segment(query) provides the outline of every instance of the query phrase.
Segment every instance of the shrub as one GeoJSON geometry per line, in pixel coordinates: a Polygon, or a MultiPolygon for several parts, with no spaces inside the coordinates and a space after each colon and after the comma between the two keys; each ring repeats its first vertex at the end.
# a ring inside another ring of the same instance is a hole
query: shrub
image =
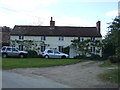
{"type": "Polygon", "coordinates": [[[31,58],[35,58],[39,57],[39,56],[36,51],[32,50],[27,50],[28,54],[28,57],[31,58]]]}
{"type": "Polygon", "coordinates": [[[70,47],[68,46],[64,48],[64,53],[68,54],[69,56],[69,53],[70,47]]]}
{"type": "Polygon", "coordinates": [[[93,60],[98,60],[103,59],[98,55],[93,54],[89,57],[84,56],[86,55],[80,55],[75,57],[76,59],[80,59],[93,60]]]}
{"type": "Polygon", "coordinates": [[[119,57],[114,55],[115,56],[109,56],[109,58],[107,59],[109,59],[111,63],[115,63],[120,62],[120,58],[119,57]]]}
{"type": "Polygon", "coordinates": [[[79,56],[74,57],[77,59],[82,59],[87,58],[83,55],[79,55],[79,56]]]}
{"type": "Polygon", "coordinates": [[[90,58],[90,59],[94,60],[92,59],[99,60],[102,58],[98,55],[92,54],[90,58]]]}

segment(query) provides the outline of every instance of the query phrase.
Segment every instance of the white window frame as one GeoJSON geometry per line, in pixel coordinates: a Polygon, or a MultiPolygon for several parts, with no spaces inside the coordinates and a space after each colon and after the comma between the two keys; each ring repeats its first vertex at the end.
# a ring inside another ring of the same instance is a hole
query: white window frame
{"type": "Polygon", "coordinates": [[[80,37],[80,42],[83,42],[84,41],[84,37],[80,37]]]}
{"type": "Polygon", "coordinates": [[[94,41],[95,41],[95,37],[91,37],[91,40],[94,41]]]}
{"type": "Polygon", "coordinates": [[[46,36],[41,36],[41,40],[45,41],[46,40],[46,36]]]}
{"type": "Polygon", "coordinates": [[[24,36],[19,36],[19,40],[24,40],[24,36]]]}
{"type": "Polygon", "coordinates": [[[91,51],[91,53],[95,54],[96,52],[96,47],[90,47],[91,51]]]}
{"type": "Polygon", "coordinates": [[[23,45],[19,45],[19,50],[23,50],[24,48],[24,46],[23,45]]]}
{"type": "Polygon", "coordinates": [[[41,52],[45,51],[46,47],[47,46],[41,46],[41,52]]]}
{"type": "Polygon", "coordinates": [[[57,39],[60,41],[64,41],[64,37],[62,36],[61,36],[57,39]]]}
{"type": "Polygon", "coordinates": [[[58,48],[59,52],[63,52],[64,50],[64,46],[58,46],[58,48]]]}

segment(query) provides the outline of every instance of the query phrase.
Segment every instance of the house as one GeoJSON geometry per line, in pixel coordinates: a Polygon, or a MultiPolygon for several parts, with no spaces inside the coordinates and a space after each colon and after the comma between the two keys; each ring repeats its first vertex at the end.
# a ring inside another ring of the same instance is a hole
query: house
{"type": "MultiPolygon", "coordinates": [[[[55,26],[55,20],[54,22],[52,17],[51,16],[50,25],[51,26],[35,26],[19,25],[15,25],[12,31],[11,32],[10,37],[11,41],[11,45],[15,46],[22,50],[23,49],[28,48],[26,47],[30,45],[29,49],[33,49],[37,51],[38,49],[38,53],[40,53],[44,51],[45,49],[52,48],[57,49],[61,52],[63,52],[64,48],[71,45],[71,40],[77,39],[79,38],[81,40],[85,40],[89,39],[94,40],[102,40],[102,37],[100,31],[100,22],[99,20],[96,24],[96,27],[81,27],[65,26],[55,26]],[[29,43],[28,45],[22,43],[26,43],[22,41],[30,42],[29,43]],[[15,43],[18,42],[20,43],[15,43]]],[[[98,55],[102,56],[102,52],[101,51],[98,55]]],[[[72,55],[71,57],[72,59],[75,55],[70,54],[72,55]]],[[[94,47],[91,49],[95,49],[94,47]]]]}
{"type": "Polygon", "coordinates": [[[3,26],[5,27],[0,27],[0,48],[3,46],[9,46],[10,44],[10,33],[11,29],[9,27],[3,26]]]}

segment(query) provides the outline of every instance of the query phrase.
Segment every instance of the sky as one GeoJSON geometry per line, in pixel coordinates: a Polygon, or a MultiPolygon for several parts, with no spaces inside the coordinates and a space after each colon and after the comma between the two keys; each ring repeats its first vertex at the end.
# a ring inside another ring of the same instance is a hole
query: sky
{"type": "Polygon", "coordinates": [[[55,25],[58,26],[71,26],[88,27],[95,27],[97,21],[101,21],[101,32],[102,36],[105,36],[108,30],[108,28],[106,27],[110,26],[106,23],[112,22],[114,18],[118,15],[118,1],[120,0],[0,0],[0,26],[7,26],[11,28],[12,28],[16,25],[36,25],[49,26],[50,24],[50,18],[53,17],[54,22],[55,20],[55,25]]]}

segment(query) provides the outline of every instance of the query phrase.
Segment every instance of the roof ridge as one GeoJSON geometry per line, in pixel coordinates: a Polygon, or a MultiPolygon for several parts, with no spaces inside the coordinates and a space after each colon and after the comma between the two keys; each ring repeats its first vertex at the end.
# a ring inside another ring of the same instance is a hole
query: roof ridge
{"type": "MultiPolygon", "coordinates": [[[[94,26],[90,27],[89,25],[89,27],[85,26],[87,27],[81,26],[54,26],[56,27],[69,28],[97,28],[94,26]]],[[[13,27],[51,27],[49,26],[44,26],[32,25],[16,25],[13,27]]]]}

